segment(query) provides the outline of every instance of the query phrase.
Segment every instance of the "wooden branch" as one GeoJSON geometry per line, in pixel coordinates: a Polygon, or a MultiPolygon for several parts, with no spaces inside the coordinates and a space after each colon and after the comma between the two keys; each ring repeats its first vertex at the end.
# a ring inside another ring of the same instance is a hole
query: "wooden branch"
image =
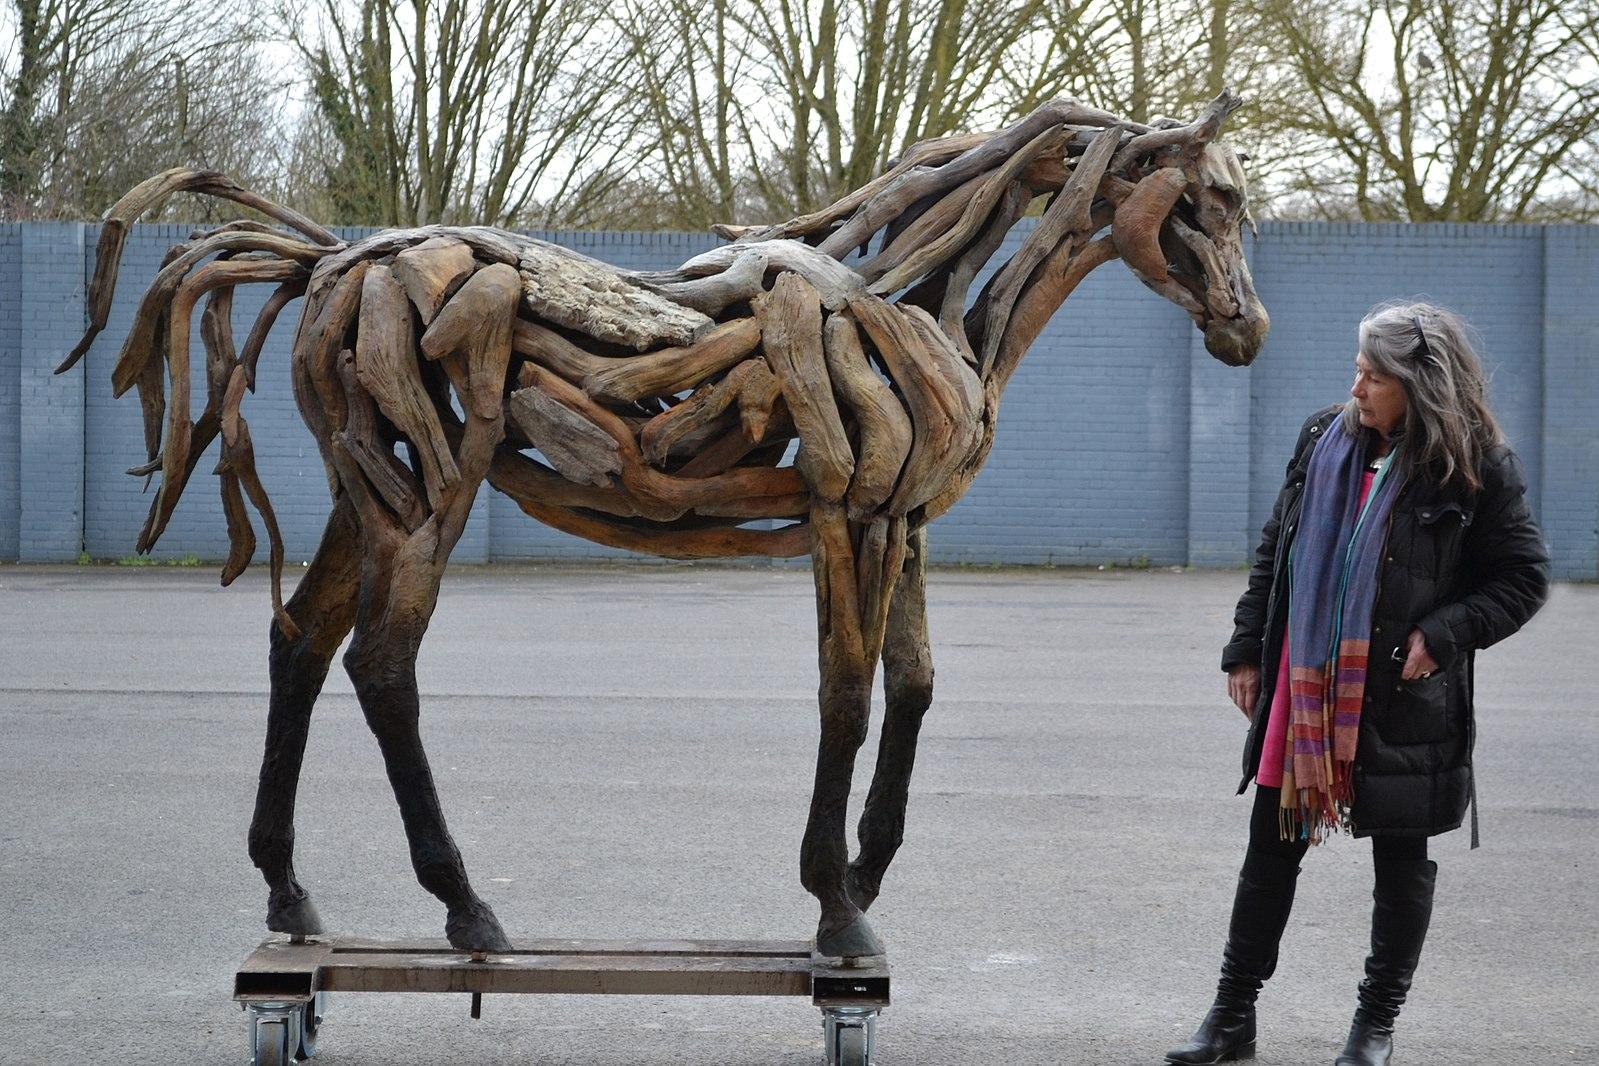
{"type": "Polygon", "coordinates": [[[580,385],[588,377],[614,367],[614,359],[589,352],[553,330],[519,317],[513,325],[513,351],[556,373],[573,384],[580,385]]]}
{"type": "Polygon", "coordinates": [[[904,565],[907,548],[907,522],[902,518],[878,518],[863,525],[859,535],[855,562],[857,594],[860,614],[863,652],[866,662],[875,664],[882,652],[894,587],[904,565]]]}
{"type": "Polygon", "coordinates": [[[474,273],[444,307],[421,338],[421,350],[426,357],[435,360],[455,352],[464,355],[469,387],[461,397],[464,409],[488,421],[500,416],[505,386],[505,370],[512,348],[512,330],[522,283],[517,271],[504,264],[493,264],[474,273]]]}
{"type": "MultiPolygon", "coordinates": [[[[765,271],[788,271],[800,275],[818,291],[822,302],[830,311],[844,307],[851,295],[862,290],[865,282],[858,273],[836,259],[799,241],[787,240],[770,240],[754,246],[726,245],[692,258],[670,276],[678,280],[664,280],[658,287],[671,295],[683,280],[722,273],[749,255],[756,254],[765,257],[765,271]]],[[[758,294],[758,290],[753,290],[741,298],[749,298],[758,294]]]]}
{"type": "Polygon", "coordinates": [[[862,297],[850,305],[849,313],[870,338],[906,400],[914,429],[913,443],[896,488],[886,507],[890,515],[903,516],[929,499],[941,488],[940,475],[958,461],[970,438],[964,390],[958,388],[942,365],[942,359],[929,350],[924,334],[911,321],[912,313],[920,313],[943,342],[948,343],[933,321],[917,308],[909,308],[903,313],[875,297],[862,297]]]}
{"type": "Polygon", "coordinates": [[[357,356],[347,349],[336,358],[337,373],[346,395],[348,418],[343,430],[334,434],[331,440],[350,455],[368,483],[409,533],[421,527],[429,512],[422,502],[424,486],[418,484],[414,475],[397,457],[379,432],[373,399],[362,386],[357,371],[357,356]]]}
{"type": "Polygon", "coordinates": [[[524,250],[519,262],[524,295],[529,308],[540,317],[608,343],[629,347],[641,352],[662,345],[688,346],[714,323],[707,315],[683,306],[642,287],[611,268],[592,261],[585,263],[532,245],[524,250]]]}
{"type": "Polygon", "coordinates": [[[812,508],[810,522],[813,534],[812,559],[819,618],[820,655],[823,678],[857,676],[866,671],[865,645],[863,637],[854,550],[844,509],[837,503],[819,500],[812,508]]]}
{"type": "MultiPolygon", "coordinates": [[[[90,323],[80,341],[57,368],[59,374],[75,365],[105,326],[108,320],[126,238],[131,225],[147,211],[159,210],[174,193],[184,191],[207,193],[246,204],[297,229],[326,250],[340,246],[340,242],[324,229],[297,213],[250,194],[217,172],[178,167],[168,170],[141,183],[122,197],[104,215],[97,247],[95,271],[89,286],[88,299],[90,323]]],[[[118,396],[138,378],[138,368],[130,368],[126,384],[118,396]]]]}
{"type": "Polygon", "coordinates": [[[603,487],[576,483],[540,462],[515,450],[508,445],[502,445],[491,464],[489,479],[493,487],[518,501],[529,499],[551,506],[596,511],[620,517],[637,517],[639,512],[631,497],[622,489],[614,485],[603,487]]]}
{"type": "Polygon", "coordinates": [[[1122,121],[1108,113],[1085,107],[1071,100],[1061,99],[1048,102],[1004,131],[990,136],[955,159],[936,168],[913,168],[904,172],[873,195],[849,220],[830,235],[817,249],[825,254],[840,257],[863,244],[875,232],[922,197],[952,189],[975,176],[1000,166],[1019,149],[1047,130],[1065,124],[1099,126],[1112,126],[1122,121]]]}
{"type": "MultiPolygon", "coordinates": [[[[982,175],[982,182],[965,204],[957,222],[932,240],[900,251],[901,261],[886,271],[869,286],[869,291],[881,295],[898,291],[935,266],[956,254],[976,235],[1018,174],[1039,154],[1052,145],[1057,145],[1064,140],[1060,127],[1051,127],[1034,137],[991,174],[982,175]]],[[[885,265],[893,265],[896,260],[893,254],[885,254],[885,265]]]]}
{"type": "Polygon", "coordinates": [[[941,326],[948,332],[958,332],[965,337],[964,320],[966,299],[972,282],[1003,242],[1010,229],[1026,210],[1031,200],[1031,191],[1019,183],[1011,186],[992,216],[988,226],[975,242],[965,251],[951,269],[937,313],[941,326]]]}
{"type": "Polygon", "coordinates": [[[799,523],[774,530],[731,528],[701,528],[679,529],[664,525],[645,526],[596,514],[589,514],[529,498],[518,498],[494,479],[496,475],[491,469],[491,482],[513,497],[524,512],[552,528],[608,546],[676,559],[717,558],[756,556],[787,558],[808,554],[811,544],[811,529],[807,523],[799,523]]]}
{"type": "Polygon", "coordinates": [[[607,400],[629,402],[656,396],[671,395],[696,385],[712,374],[718,373],[745,359],[761,340],[762,326],[757,320],[745,318],[714,327],[702,340],[686,347],[665,349],[645,355],[609,360],[607,367],[584,378],[583,387],[591,396],[607,400]]]}
{"type": "MultiPolygon", "coordinates": [[[[172,299],[169,314],[173,324],[167,335],[167,368],[173,398],[167,409],[167,426],[162,453],[162,484],[158,490],[153,522],[142,539],[150,546],[159,538],[176,506],[184,478],[182,472],[188,464],[193,426],[190,420],[189,322],[194,305],[200,296],[216,288],[257,281],[280,281],[299,272],[300,268],[295,264],[276,259],[258,260],[236,259],[210,262],[182,281],[172,299]]],[[[161,368],[154,364],[156,375],[161,368]]]]}
{"type": "Polygon", "coordinates": [[[437,236],[399,252],[394,258],[392,269],[394,279],[402,285],[418,312],[424,326],[431,324],[438,312],[478,267],[470,246],[458,238],[437,236]]]}
{"type": "Polygon", "coordinates": [[[277,622],[284,635],[290,639],[297,639],[300,634],[298,627],[283,608],[282,577],[284,546],[274,510],[257,474],[252,443],[247,423],[239,412],[246,386],[246,376],[242,366],[235,369],[224,402],[220,425],[223,442],[223,459],[229,471],[235,474],[261,517],[269,538],[269,559],[273,607],[277,622]]]}
{"type": "MultiPolygon", "coordinates": [[[[755,411],[763,404],[769,413],[771,397],[778,388],[776,380],[761,359],[747,359],[735,366],[721,379],[702,386],[686,399],[651,419],[639,433],[640,446],[646,459],[656,466],[663,466],[675,446],[708,427],[722,425],[724,413],[735,407],[742,414],[748,401],[755,411]]],[[[759,440],[760,431],[749,434],[759,440]]]]}
{"type": "Polygon", "coordinates": [[[342,429],[347,415],[343,388],[338,382],[335,364],[337,354],[345,348],[351,326],[358,321],[359,307],[365,276],[372,264],[363,260],[355,264],[337,281],[308,327],[303,315],[304,344],[297,337],[295,355],[301,358],[303,369],[318,401],[329,435],[342,429]]]}
{"type": "Polygon", "coordinates": [[[447,490],[459,480],[460,473],[432,401],[423,382],[417,362],[414,329],[406,291],[393,276],[390,268],[379,264],[368,271],[362,285],[362,296],[355,354],[355,371],[362,388],[372,396],[381,412],[414,446],[429,507],[439,509],[447,490]]]}
{"type": "Polygon", "coordinates": [[[1023,286],[1037,267],[1058,244],[1067,239],[1086,241],[1090,234],[1091,207],[1107,164],[1121,134],[1121,127],[1111,127],[1101,132],[1080,158],[1071,176],[1019,250],[1001,270],[989,290],[980,356],[981,373],[985,375],[991,367],[1003,335],[1005,322],[1023,286]]]}
{"type": "Polygon", "coordinates": [[[754,454],[752,461],[761,466],[760,457],[767,453],[775,453],[767,465],[777,462],[786,451],[794,430],[786,408],[781,402],[780,398],[769,421],[765,425],[764,435],[759,440],[751,440],[746,427],[732,429],[711,443],[675,471],[676,476],[684,478],[701,478],[719,474],[739,464],[754,454]]]}
{"type": "Polygon", "coordinates": [[[800,450],[795,462],[815,496],[834,502],[844,497],[855,469],[855,460],[832,393],[822,342],[822,314],[817,290],[796,273],[783,273],[759,309],[766,360],[782,390],[783,397],[800,435],[800,450]]]}
{"type": "Polygon", "coordinates": [[[859,427],[858,455],[845,499],[851,519],[864,522],[890,498],[913,442],[912,420],[891,388],[870,366],[853,320],[847,314],[831,315],[824,328],[824,353],[833,391],[859,427]]]}
{"type": "Polygon", "coordinates": [[[1169,277],[1166,255],[1159,244],[1159,231],[1187,184],[1187,177],[1180,168],[1166,167],[1155,171],[1141,181],[1116,210],[1111,233],[1117,252],[1135,275],[1149,287],[1195,315],[1203,314],[1203,307],[1191,293],[1169,277]]]}
{"type": "Polygon", "coordinates": [[[304,278],[285,282],[273,291],[264,304],[247,336],[240,358],[241,364],[245,367],[249,389],[253,392],[255,388],[257,364],[268,335],[283,307],[304,293],[306,284],[304,278]]]}
{"type": "MultiPolygon", "coordinates": [[[[271,258],[230,260],[241,269],[236,285],[258,281],[298,279],[306,275],[305,262],[296,262],[295,248],[310,249],[309,245],[281,236],[268,237],[252,233],[228,233],[192,246],[179,246],[173,250],[178,253],[164,265],[143,296],[113,370],[113,395],[120,397],[137,380],[145,363],[159,351],[160,339],[156,333],[162,309],[170,305],[191,270],[208,256],[225,253],[264,252],[271,258]],[[246,277],[245,270],[261,272],[246,277]],[[247,268],[241,264],[257,264],[247,268]]],[[[187,331],[187,321],[168,318],[187,331]]],[[[61,369],[65,369],[80,353],[75,353],[61,369]]],[[[316,253],[313,248],[309,260],[314,263],[316,253]]]]}
{"type": "Polygon", "coordinates": [[[1224,91],[1209,104],[1206,112],[1200,119],[1189,125],[1156,129],[1138,135],[1116,153],[1110,164],[1110,170],[1121,173],[1134,160],[1168,147],[1178,146],[1197,151],[1214,138],[1226,117],[1242,103],[1242,99],[1224,91]]]}
{"type": "Polygon", "coordinates": [[[507,409],[513,421],[561,476],[581,484],[606,487],[612,484],[612,476],[620,474],[622,466],[616,441],[597,425],[536,387],[517,389],[511,394],[507,409]]]}
{"type": "Polygon", "coordinates": [[[1003,387],[1027,350],[1060,305],[1092,270],[1117,257],[1112,237],[1097,238],[1078,252],[1070,243],[1061,245],[1040,268],[1024,291],[1006,325],[1006,333],[988,377],[1003,387]]]}

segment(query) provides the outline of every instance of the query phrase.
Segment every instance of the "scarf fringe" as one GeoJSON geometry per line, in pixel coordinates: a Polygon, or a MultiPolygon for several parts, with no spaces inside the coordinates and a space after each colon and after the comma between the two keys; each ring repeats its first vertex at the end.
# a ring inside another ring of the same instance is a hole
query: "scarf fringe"
{"type": "Polygon", "coordinates": [[[1284,792],[1285,801],[1292,795],[1293,803],[1279,808],[1279,839],[1286,841],[1306,840],[1313,845],[1321,844],[1329,835],[1353,832],[1352,814],[1353,794],[1352,763],[1339,761],[1334,763],[1331,797],[1315,788],[1294,788],[1284,792]]]}

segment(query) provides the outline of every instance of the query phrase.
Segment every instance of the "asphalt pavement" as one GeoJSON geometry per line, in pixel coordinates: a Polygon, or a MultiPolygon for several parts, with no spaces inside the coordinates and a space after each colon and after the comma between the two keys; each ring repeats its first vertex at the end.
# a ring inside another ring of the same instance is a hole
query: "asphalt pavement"
{"type": "MultiPolygon", "coordinates": [[[[929,597],[938,685],[918,756],[905,843],[871,917],[893,964],[894,1003],[881,1020],[878,1065],[1158,1063],[1208,1006],[1247,820],[1247,799],[1234,796],[1245,720],[1226,700],[1217,660],[1243,573],[969,569],[934,572],[929,597]]],[[[804,938],[816,913],[796,874],[817,735],[813,594],[808,571],[776,567],[463,568],[449,574],[420,663],[425,736],[451,825],[476,885],[513,936],[804,938]]],[[[244,1017],[229,998],[234,967],[264,936],[265,888],[244,850],[265,721],[267,587],[255,572],[224,591],[210,568],[5,567],[0,583],[0,1064],[235,1064],[248,1061],[244,1017]]],[[[1396,1065],[1599,1063],[1598,724],[1588,671],[1599,647],[1599,586],[1562,586],[1525,632],[1478,657],[1480,851],[1460,831],[1433,842],[1441,868],[1434,929],[1397,1037],[1396,1065]]],[[[333,1006],[316,1060],[326,1066],[409,1063],[797,1066],[821,1061],[820,1017],[806,1000],[491,996],[473,1022],[464,996],[344,995],[333,1006]]],[[[416,885],[378,751],[337,665],[316,711],[300,794],[296,867],[332,931],[370,937],[442,936],[443,909],[416,885]]],[[[1370,918],[1370,846],[1338,838],[1310,854],[1278,974],[1261,999],[1260,1064],[1330,1064],[1348,1026],[1370,918]]],[[[856,773],[858,806],[874,756],[875,728],[856,773]]]]}

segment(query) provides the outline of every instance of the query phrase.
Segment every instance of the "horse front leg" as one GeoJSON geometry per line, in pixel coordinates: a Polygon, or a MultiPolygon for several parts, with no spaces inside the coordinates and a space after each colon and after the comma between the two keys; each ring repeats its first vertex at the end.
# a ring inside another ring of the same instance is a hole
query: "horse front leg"
{"type": "Polygon", "coordinates": [[[851,899],[863,911],[868,910],[878,895],[884,875],[903,839],[908,792],[921,724],[932,700],[934,674],[926,616],[926,527],[909,534],[909,551],[892,596],[882,654],[886,707],[874,777],[858,828],[860,852],[850,866],[845,886],[851,899]]]}
{"type": "Polygon", "coordinates": [[[298,783],[314,704],[320,693],[333,656],[354,622],[360,573],[359,534],[352,506],[342,498],[331,513],[319,548],[285,609],[300,631],[299,637],[288,638],[275,617],[269,627],[270,700],[263,759],[248,843],[252,862],[261,870],[269,888],[267,929],[296,935],[312,935],[322,932],[320,919],[307,892],[296,879],[293,865],[294,817],[298,783]]]}
{"type": "Polygon", "coordinates": [[[903,557],[903,524],[897,520],[851,527],[838,505],[822,503],[812,506],[813,562],[818,607],[820,736],[811,808],[801,850],[801,880],[822,906],[816,940],[818,953],[831,957],[858,957],[882,954],[883,948],[846,888],[848,861],[846,833],[847,807],[856,756],[867,734],[873,676],[880,649],[892,578],[903,557]]]}

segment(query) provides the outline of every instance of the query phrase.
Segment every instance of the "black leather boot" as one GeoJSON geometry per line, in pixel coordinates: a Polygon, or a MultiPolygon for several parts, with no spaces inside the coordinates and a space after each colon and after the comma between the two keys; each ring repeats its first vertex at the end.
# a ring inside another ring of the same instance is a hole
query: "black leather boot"
{"type": "Polygon", "coordinates": [[[1394,1022],[1407,996],[1430,922],[1437,868],[1431,860],[1376,860],[1370,955],[1366,963],[1366,976],[1359,986],[1359,1002],[1344,1050],[1336,1060],[1336,1066],[1387,1066],[1391,1059],[1394,1022]]]}
{"type": "Polygon", "coordinates": [[[1182,1066],[1204,1066],[1254,1057],[1256,1035],[1255,1001],[1262,985],[1274,972],[1278,955],[1278,945],[1291,910],[1298,871],[1298,865],[1275,856],[1249,852],[1240,873],[1215,1001],[1191,1041],[1167,1053],[1165,1062],[1182,1066]]]}

